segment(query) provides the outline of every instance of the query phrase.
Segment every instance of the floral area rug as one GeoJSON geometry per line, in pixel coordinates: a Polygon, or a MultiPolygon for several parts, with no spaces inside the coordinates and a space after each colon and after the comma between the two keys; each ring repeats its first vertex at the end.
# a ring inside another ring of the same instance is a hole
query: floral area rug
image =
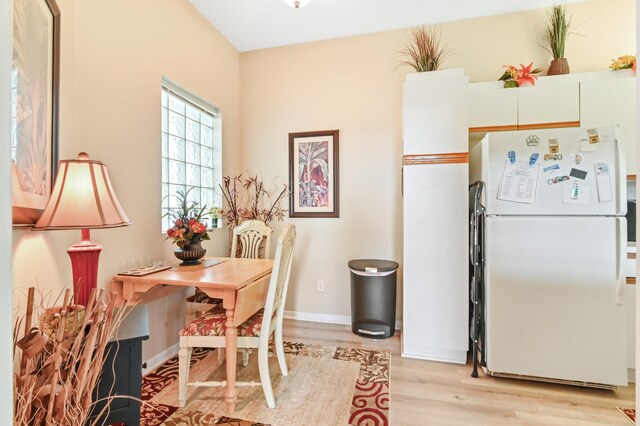
{"type": "MultiPolygon", "coordinates": [[[[177,398],[178,358],[174,357],[143,378],[141,425],[146,426],[160,425],[188,425],[279,426],[307,424],[332,426],[336,425],[373,426],[389,424],[389,375],[390,353],[385,351],[376,351],[285,342],[285,352],[290,374],[286,377],[281,376],[276,357],[270,357],[270,370],[277,406],[274,410],[267,408],[261,386],[238,388],[238,401],[235,413],[230,417],[225,415],[224,388],[189,387],[186,407],[178,408],[177,398]]],[[[224,364],[218,365],[216,351],[198,348],[193,351],[190,370],[190,381],[224,380],[224,364]]],[[[242,367],[239,356],[236,380],[259,381],[256,350],[251,355],[248,367],[242,367]]]]}
{"type": "Polygon", "coordinates": [[[629,420],[634,424],[636,424],[635,417],[636,419],[636,410],[634,409],[617,407],[618,410],[629,420]]]}

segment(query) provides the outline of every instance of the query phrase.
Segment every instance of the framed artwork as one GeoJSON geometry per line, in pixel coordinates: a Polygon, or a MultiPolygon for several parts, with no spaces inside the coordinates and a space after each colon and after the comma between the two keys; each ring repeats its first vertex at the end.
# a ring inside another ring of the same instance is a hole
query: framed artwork
{"type": "Polygon", "coordinates": [[[20,0],[13,3],[13,37],[11,87],[11,142],[13,217],[14,225],[33,225],[40,216],[48,201],[55,177],[58,159],[58,107],[60,40],[60,11],[55,0],[20,0]]]}
{"type": "Polygon", "coordinates": [[[339,217],[339,150],[339,130],[289,133],[289,170],[290,196],[289,217],[309,218],[314,217],[335,218],[339,217]]]}

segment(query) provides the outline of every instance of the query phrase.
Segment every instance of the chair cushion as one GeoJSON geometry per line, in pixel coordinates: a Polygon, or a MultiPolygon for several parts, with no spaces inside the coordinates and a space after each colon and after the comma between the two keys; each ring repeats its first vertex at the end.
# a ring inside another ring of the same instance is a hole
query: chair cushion
{"type": "MultiPolygon", "coordinates": [[[[226,312],[224,308],[218,306],[207,311],[184,327],[179,333],[180,336],[224,336],[226,331],[226,312]]],[[[263,319],[264,309],[261,309],[253,315],[237,328],[239,337],[256,337],[260,335],[261,327],[263,319]]]]}
{"type": "Polygon", "coordinates": [[[214,298],[209,297],[205,292],[200,289],[196,287],[195,294],[191,296],[186,298],[186,302],[191,303],[201,303],[219,305],[217,304],[222,304],[222,299],[214,298]]]}

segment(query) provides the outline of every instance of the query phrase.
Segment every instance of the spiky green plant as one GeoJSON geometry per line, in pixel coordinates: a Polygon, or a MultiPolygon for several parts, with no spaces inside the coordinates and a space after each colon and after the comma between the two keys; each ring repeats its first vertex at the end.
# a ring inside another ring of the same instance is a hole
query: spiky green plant
{"type": "Polygon", "coordinates": [[[551,54],[554,59],[564,58],[566,41],[568,36],[571,25],[571,20],[566,13],[566,6],[557,5],[552,8],[548,15],[548,21],[544,39],[545,44],[541,46],[551,54]]]}
{"type": "Polygon", "coordinates": [[[403,58],[402,63],[410,66],[418,72],[425,72],[438,70],[446,58],[447,58],[453,53],[448,44],[442,40],[442,32],[440,27],[435,26],[429,27],[424,26],[415,27],[411,32],[411,36],[407,46],[399,52],[403,58]]]}

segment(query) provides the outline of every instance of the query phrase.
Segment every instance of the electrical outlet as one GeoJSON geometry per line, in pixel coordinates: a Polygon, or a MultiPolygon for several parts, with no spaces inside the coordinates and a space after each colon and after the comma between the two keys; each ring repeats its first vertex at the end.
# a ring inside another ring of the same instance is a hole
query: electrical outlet
{"type": "Polygon", "coordinates": [[[317,283],[317,291],[319,292],[323,292],[324,290],[324,281],[320,280],[318,280],[317,283]]]}

